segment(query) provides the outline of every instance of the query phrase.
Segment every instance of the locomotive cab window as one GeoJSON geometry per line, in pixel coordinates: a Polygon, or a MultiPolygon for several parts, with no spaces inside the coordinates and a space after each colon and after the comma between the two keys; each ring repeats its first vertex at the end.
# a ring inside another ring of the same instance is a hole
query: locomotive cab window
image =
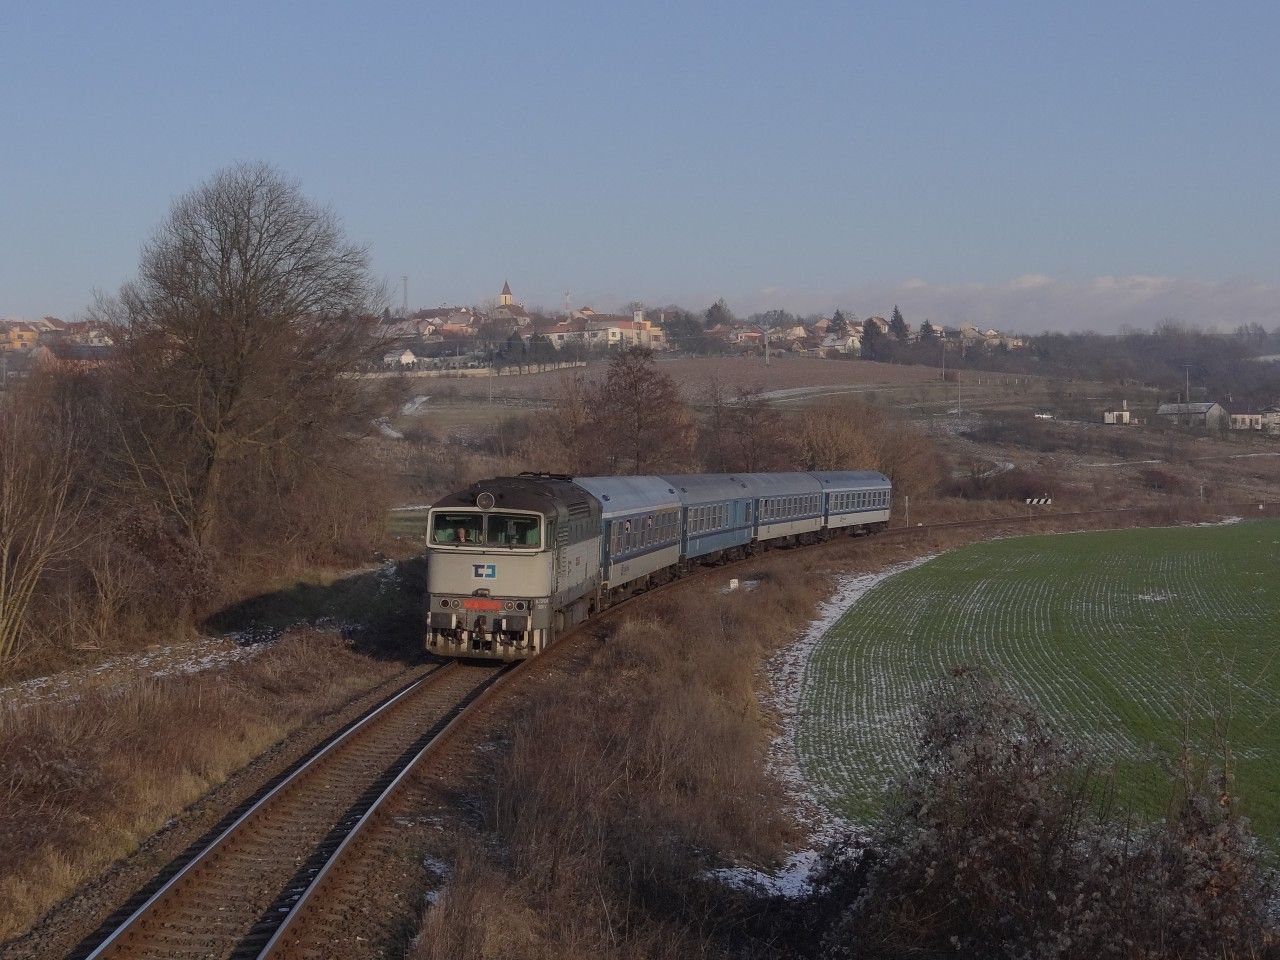
{"type": "Polygon", "coordinates": [[[506,514],[492,514],[487,517],[487,544],[495,546],[524,547],[540,547],[540,522],[538,517],[506,514]]]}
{"type": "Polygon", "coordinates": [[[432,525],[431,544],[464,546],[468,545],[531,548],[541,548],[541,522],[538,516],[511,514],[452,513],[440,512],[434,515],[432,525]]]}
{"type": "Polygon", "coordinates": [[[478,513],[436,513],[433,518],[431,540],[432,544],[481,544],[483,539],[484,516],[478,513]]]}

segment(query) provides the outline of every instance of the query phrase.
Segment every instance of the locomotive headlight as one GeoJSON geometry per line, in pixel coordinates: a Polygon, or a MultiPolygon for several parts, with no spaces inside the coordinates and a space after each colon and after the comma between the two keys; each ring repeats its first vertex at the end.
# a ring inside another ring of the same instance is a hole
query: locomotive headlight
{"type": "Polygon", "coordinates": [[[524,601],[517,601],[515,604],[515,609],[522,611],[526,609],[526,605],[524,601]]]}
{"type": "Polygon", "coordinates": [[[507,601],[505,604],[505,609],[509,611],[515,609],[515,604],[511,601],[507,601]]]}

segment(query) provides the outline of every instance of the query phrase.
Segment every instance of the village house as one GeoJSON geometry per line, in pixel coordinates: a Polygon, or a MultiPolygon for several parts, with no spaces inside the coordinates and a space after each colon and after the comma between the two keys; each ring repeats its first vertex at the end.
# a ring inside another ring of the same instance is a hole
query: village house
{"type": "Polygon", "coordinates": [[[1280,435],[1280,406],[1273,405],[1259,409],[1237,407],[1230,409],[1230,423],[1229,428],[1234,431],[1255,431],[1273,435],[1280,435]]]}
{"type": "Polygon", "coordinates": [[[382,360],[383,364],[390,367],[410,367],[416,365],[420,358],[416,354],[411,348],[405,348],[401,350],[394,350],[384,353],[382,360]]]}
{"type": "Polygon", "coordinates": [[[574,311],[568,318],[550,323],[536,323],[531,331],[524,334],[526,341],[536,335],[544,336],[557,350],[570,343],[583,343],[590,347],[607,348],[637,345],[659,350],[667,348],[665,334],[661,327],[645,318],[643,310],[636,309],[630,318],[624,316],[599,314],[589,307],[574,311]]]}
{"type": "Polygon", "coordinates": [[[860,354],[861,339],[860,334],[851,331],[843,335],[835,334],[829,334],[821,340],[820,348],[823,353],[834,351],[843,354],[860,354]]]}
{"type": "Polygon", "coordinates": [[[39,340],[39,332],[35,325],[20,321],[6,321],[0,324],[0,350],[11,351],[28,351],[35,348],[39,340]]]}

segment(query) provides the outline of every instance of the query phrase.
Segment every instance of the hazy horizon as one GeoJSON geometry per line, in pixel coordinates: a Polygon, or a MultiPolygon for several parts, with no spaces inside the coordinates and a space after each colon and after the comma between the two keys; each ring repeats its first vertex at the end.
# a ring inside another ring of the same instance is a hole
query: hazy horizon
{"type": "Polygon", "coordinates": [[[1170,318],[1195,326],[1280,325],[1280,125],[1273,110],[1280,88],[1270,49],[1280,10],[1262,3],[1164,5],[1037,5],[653,4],[623,9],[562,3],[435,9],[399,2],[354,10],[230,1],[214,13],[159,3],[112,7],[14,2],[0,12],[0,54],[12,79],[0,116],[10,147],[0,161],[0,317],[73,316],[134,273],[139,249],[172,201],[232,161],[264,159],[300,181],[306,194],[337,211],[353,239],[370,245],[375,272],[395,288],[407,274],[411,306],[483,302],[507,279],[525,304],[615,309],[632,299],[701,309],[722,296],[740,315],[780,306],[801,314],[843,308],[863,316],[900,306],[909,319],[1027,331],[1150,327],[1170,318]]]}

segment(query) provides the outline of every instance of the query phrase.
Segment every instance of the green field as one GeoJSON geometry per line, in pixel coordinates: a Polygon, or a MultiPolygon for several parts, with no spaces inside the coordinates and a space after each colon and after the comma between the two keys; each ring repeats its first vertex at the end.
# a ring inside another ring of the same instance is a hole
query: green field
{"type": "Polygon", "coordinates": [[[1177,750],[1184,717],[1193,716],[1192,736],[1203,748],[1212,744],[1212,716],[1225,714],[1239,792],[1260,833],[1274,839],[1280,827],[1280,521],[1261,521],[1214,527],[1133,530],[1007,539],[959,548],[881,582],[850,608],[814,649],[802,686],[797,746],[804,772],[832,809],[857,820],[876,810],[890,781],[910,760],[914,711],[931,683],[957,664],[985,666],[1025,692],[1059,730],[1086,744],[1095,758],[1114,769],[1122,801],[1146,812],[1160,812],[1168,796],[1160,767],[1177,750]]]}

